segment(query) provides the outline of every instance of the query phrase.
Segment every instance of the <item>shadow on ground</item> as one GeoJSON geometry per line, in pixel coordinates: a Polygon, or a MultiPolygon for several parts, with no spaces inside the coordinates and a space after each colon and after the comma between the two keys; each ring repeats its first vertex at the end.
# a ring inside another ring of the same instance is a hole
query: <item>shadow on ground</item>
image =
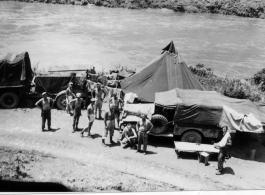
{"type": "Polygon", "coordinates": [[[52,183],[46,182],[48,183],[40,182],[26,182],[14,181],[10,181],[0,180],[0,191],[3,192],[67,192],[72,191],[65,186],[61,184],[56,183],[52,183]]]}
{"type": "Polygon", "coordinates": [[[53,128],[49,130],[47,129],[46,129],[42,132],[55,132],[61,129],[59,128],[53,128]]]}
{"type": "Polygon", "coordinates": [[[148,138],[148,145],[150,145],[154,147],[159,147],[174,148],[174,139],[171,137],[162,137],[149,135],[148,138]]]}
{"type": "Polygon", "coordinates": [[[233,135],[232,140],[233,144],[231,150],[232,157],[233,157],[245,160],[254,160],[258,162],[265,162],[265,134],[260,134],[241,132],[238,131],[233,135]]]}

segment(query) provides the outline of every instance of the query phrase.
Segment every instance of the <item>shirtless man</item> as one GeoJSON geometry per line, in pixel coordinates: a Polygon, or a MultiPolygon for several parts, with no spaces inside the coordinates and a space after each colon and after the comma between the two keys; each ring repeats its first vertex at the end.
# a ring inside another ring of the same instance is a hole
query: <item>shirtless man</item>
{"type": "Polygon", "coordinates": [[[81,115],[82,106],[83,100],[81,97],[81,93],[77,93],[76,98],[77,96],[77,98],[69,102],[74,104],[74,109],[73,124],[73,129],[72,133],[74,133],[77,129],[78,131],[78,127],[79,119],[81,115]]]}
{"type": "Polygon", "coordinates": [[[52,99],[48,97],[47,98],[47,93],[45,92],[43,93],[42,94],[43,98],[38,101],[35,105],[39,108],[41,109],[42,125],[42,131],[44,131],[45,127],[45,123],[47,119],[47,121],[48,130],[51,130],[51,108],[52,108],[54,103],[52,99]]]}
{"type": "Polygon", "coordinates": [[[142,120],[137,123],[136,127],[138,134],[138,146],[137,151],[138,153],[141,149],[141,145],[143,142],[143,147],[144,155],[146,155],[147,146],[148,138],[148,134],[151,130],[153,127],[152,123],[147,119],[147,115],[145,114],[141,114],[141,116],[142,120]]]}
{"type": "Polygon", "coordinates": [[[73,100],[73,96],[74,98],[76,97],[74,93],[73,92],[73,83],[71,82],[70,81],[69,86],[66,90],[66,105],[67,103],[66,108],[66,112],[68,115],[72,115],[71,111],[73,110],[71,103],[69,103],[73,100]]]}
{"type": "Polygon", "coordinates": [[[124,102],[123,101],[117,97],[117,93],[115,92],[114,91],[113,95],[110,100],[109,103],[110,104],[114,105],[114,114],[117,121],[118,127],[119,129],[119,125],[120,111],[120,103],[124,102]]]}
{"type": "Polygon", "coordinates": [[[132,127],[130,123],[129,122],[125,128],[124,127],[123,134],[123,140],[122,138],[121,143],[125,145],[123,148],[132,147],[130,148],[137,149],[136,142],[137,144],[137,135],[135,129],[133,128],[132,127]]]}
{"type": "Polygon", "coordinates": [[[112,144],[114,143],[112,139],[112,137],[114,133],[115,122],[114,107],[115,106],[111,105],[109,106],[109,110],[105,113],[104,118],[105,129],[104,129],[102,137],[102,145],[105,146],[106,146],[105,142],[105,138],[107,137],[109,131],[110,135],[110,143],[112,144]]]}
{"type": "Polygon", "coordinates": [[[90,101],[90,105],[87,108],[88,124],[88,126],[82,130],[81,135],[81,137],[83,137],[83,133],[86,131],[88,131],[88,136],[90,136],[91,128],[93,124],[95,117],[94,112],[94,108],[95,100],[93,97],[90,101]]]}
{"type": "Polygon", "coordinates": [[[101,85],[100,83],[97,83],[97,88],[95,90],[95,116],[97,119],[97,109],[99,112],[99,119],[103,119],[101,115],[101,111],[104,98],[106,95],[104,91],[102,90],[101,85]],[[101,96],[104,94],[104,97],[101,96]]]}

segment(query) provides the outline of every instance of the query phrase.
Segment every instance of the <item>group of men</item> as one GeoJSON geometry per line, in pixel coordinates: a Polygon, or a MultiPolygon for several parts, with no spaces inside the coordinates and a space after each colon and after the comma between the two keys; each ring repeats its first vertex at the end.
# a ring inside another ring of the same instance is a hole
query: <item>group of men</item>
{"type": "MultiPolygon", "coordinates": [[[[93,123],[96,118],[98,109],[99,115],[98,119],[103,119],[101,115],[102,104],[106,94],[101,87],[100,83],[98,83],[96,88],[92,90],[88,83],[87,86],[88,90],[91,94],[95,93],[95,97],[89,98],[89,105],[86,105],[87,101],[85,102],[81,97],[81,93],[74,94],[73,89],[73,84],[71,81],[66,91],[66,111],[68,115],[73,115],[73,134],[78,128],[79,119],[81,115],[82,105],[83,104],[87,111],[88,122],[88,126],[84,128],[81,132],[81,137],[83,137],[84,132],[88,131],[88,136],[92,135],[91,134],[91,130],[93,123]],[[73,114],[71,113],[73,109],[73,114]]],[[[130,123],[123,129],[121,137],[119,141],[124,145],[124,148],[130,147],[137,150],[139,153],[141,149],[141,144],[143,144],[143,148],[144,154],[146,154],[148,138],[148,134],[153,127],[152,123],[148,120],[146,114],[141,114],[142,120],[136,124],[135,130],[130,123]]],[[[115,118],[119,126],[120,108],[120,104],[122,101],[118,98],[116,93],[114,93],[109,102],[109,109],[105,112],[104,119],[104,123],[105,127],[103,131],[102,140],[102,145],[106,147],[105,141],[109,132],[110,142],[112,145],[114,143],[113,138],[115,126],[115,118]]],[[[229,156],[229,150],[232,144],[230,132],[231,133],[232,131],[226,127],[223,127],[223,134],[224,136],[222,140],[214,145],[214,147],[220,149],[218,157],[218,171],[217,175],[223,174],[223,164],[227,156],[229,156]]],[[[43,93],[43,98],[39,100],[36,104],[41,110],[42,124],[42,132],[45,128],[46,119],[47,120],[48,130],[51,130],[51,110],[54,103],[52,99],[48,97],[46,92],[43,93]]]]}
{"type": "MultiPolygon", "coordinates": [[[[94,90],[88,80],[86,87],[87,88],[86,101],[81,98],[81,93],[75,94],[73,90],[73,83],[70,81],[69,86],[66,91],[66,111],[67,115],[73,116],[73,133],[78,130],[79,119],[81,115],[82,108],[85,108],[87,110],[88,124],[81,132],[81,137],[84,137],[84,133],[87,132],[90,137],[93,123],[95,119],[104,120],[104,128],[102,136],[102,145],[106,147],[105,140],[109,134],[111,144],[114,144],[113,138],[115,126],[115,118],[119,127],[120,112],[122,100],[118,98],[115,91],[109,101],[109,107],[102,119],[102,106],[106,93],[102,88],[100,83],[98,83],[94,90]],[[97,119],[97,110],[99,116],[97,119]]],[[[138,122],[136,126],[136,131],[130,123],[122,130],[121,136],[119,140],[124,145],[124,148],[130,147],[137,150],[138,153],[141,149],[141,144],[143,144],[143,148],[144,154],[146,154],[148,138],[148,134],[151,130],[153,126],[151,122],[147,118],[147,114],[141,114],[142,121],[138,122]]],[[[45,128],[46,119],[47,120],[48,130],[51,130],[51,110],[55,101],[48,97],[46,92],[42,93],[43,98],[36,102],[36,106],[41,109],[42,125],[42,132],[45,128]]]]}

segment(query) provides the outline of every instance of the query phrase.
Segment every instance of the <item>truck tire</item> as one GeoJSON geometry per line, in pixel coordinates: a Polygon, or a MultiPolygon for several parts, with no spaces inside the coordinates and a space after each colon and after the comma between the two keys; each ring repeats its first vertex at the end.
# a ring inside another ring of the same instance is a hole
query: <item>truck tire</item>
{"type": "Polygon", "coordinates": [[[61,110],[65,110],[66,108],[66,95],[62,95],[58,97],[56,102],[57,108],[61,110]]]}
{"type": "Polygon", "coordinates": [[[197,143],[201,143],[202,141],[202,137],[198,132],[194,131],[188,131],[184,133],[181,137],[181,141],[184,142],[197,143]]]}
{"type": "Polygon", "coordinates": [[[17,107],[19,102],[19,98],[18,95],[12,92],[7,92],[3,94],[2,95],[0,99],[0,105],[4,108],[13,108],[17,107]]]}
{"type": "Polygon", "coordinates": [[[167,124],[168,123],[167,119],[163,116],[158,114],[154,115],[153,115],[151,119],[151,121],[153,125],[153,127],[151,131],[154,134],[160,134],[166,131],[167,127],[166,123],[167,124]]]}

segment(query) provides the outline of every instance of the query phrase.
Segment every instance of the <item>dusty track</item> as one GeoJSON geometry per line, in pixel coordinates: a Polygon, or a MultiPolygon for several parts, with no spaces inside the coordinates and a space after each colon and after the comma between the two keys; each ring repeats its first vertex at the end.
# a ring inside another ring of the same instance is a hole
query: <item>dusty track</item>
{"type": "MultiPolygon", "coordinates": [[[[52,110],[52,127],[58,130],[51,132],[41,132],[40,127],[40,111],[37,109],[17,109],[15,110],[0,110],[1,121],[0,128],[0,146],[8,147],[28,151],[36,151],[49,157],[54,157],[57,159],[49,162],[50,166],[44,166],[40,172],[44,175],[40,181],[51,181],[55,180],[69,186],[74,190],[95,191],[101,185],[103,190],[108,191],[115,190],[120,180],[123,183],[121,187],[122,191],[152,191],[199,190],[250,189],[265,189],[265,176],[259,174],[265,170],[264,163],[243,160],[235,158],[230,159],[225,165],[226,166],[227,174],[220,176],[215,176],[216,160],[214,157],[210,162],[210,166],[205,166],[197,162],[196,156],[190,155],[178,160],[173,147],[173,139],[163,140],[163,143],[154,143],[151,138],[148,147],[149,154],[145,156],[129,149],[124,149],[117,144],[109,147],[102,147],[101,142],[101,137],[103,126],[103,121],[95,121],[92,130],[93,138],[85,137],[81,139],[79,131],[73,134],[71,130],[72,117],[67,116],[63,111],[52,110]],[[91,178],[96,179],[97,183],[92,184],[88,187],[84,187],[85,183],[78,179],[91,178]],[[73,179],[76,180],[75,187],[69,184],[73,179]],[[138,181],[144,181],[146,185],[140,185],[138,181]],[[72,166],[79,167],[73,170],[72,166]],[[74,175],[68,180],[69,175],[74,175]],[[53,175],[51,170],[55,171],[53,175]],[[62,168],[58,168],[61,164],[62,168]],[[137,183],[133,185],[129,183],[137,183]]],[[[81,118],[79,127],[85,127],[87,121],[84,110],[81,118]]],[[[119,136],[118,131],[115,131],[114,142],[119,136]]],[[[34,171],[31,167],[30,175],[34,175],[34,171]]],[[[39,177],[34,176],[35,179],[39,177]]]]}

